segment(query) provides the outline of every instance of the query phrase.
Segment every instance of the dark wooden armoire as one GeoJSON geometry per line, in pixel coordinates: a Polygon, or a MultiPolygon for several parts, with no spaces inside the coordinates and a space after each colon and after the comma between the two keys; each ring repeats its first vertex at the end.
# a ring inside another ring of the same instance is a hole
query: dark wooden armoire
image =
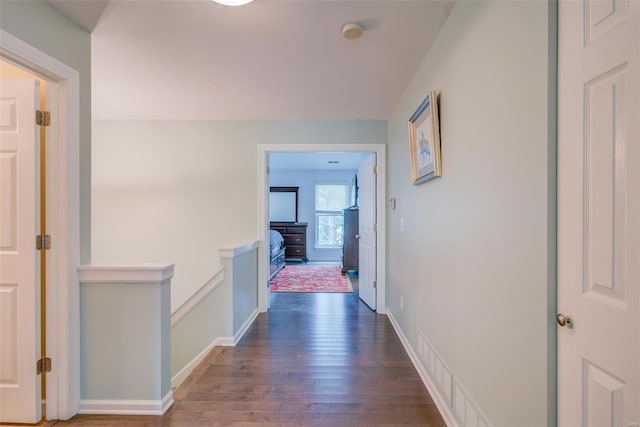
{"type": "Polygon", "coordinates": [[[344,210],[344,235],[342,263],[342,274],[344,274],[350,270],[358,270],[359,258],[359,211],[358,207],[351,207],[344,210]]]}

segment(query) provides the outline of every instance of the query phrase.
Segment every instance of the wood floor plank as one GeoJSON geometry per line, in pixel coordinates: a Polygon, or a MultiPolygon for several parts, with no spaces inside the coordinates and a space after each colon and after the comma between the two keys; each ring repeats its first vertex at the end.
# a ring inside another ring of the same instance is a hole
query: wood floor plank
{"type": "Polygon", "coordinates": [[[94,426],[170,426],[174,427],[215,426],[315,426],[320,425],[343,426],[441,426],[445,424],[388,319],[371,311],[358,300],[356,275],[352,279],[354,294],[306,294],[284,293],[272,294],[271,310],[259,316],[236,347],[215,347],[174,394],[175,403],[164,416],[146,417],[91,415],[81,415],[54,425],[79,427],[94,426]]]}

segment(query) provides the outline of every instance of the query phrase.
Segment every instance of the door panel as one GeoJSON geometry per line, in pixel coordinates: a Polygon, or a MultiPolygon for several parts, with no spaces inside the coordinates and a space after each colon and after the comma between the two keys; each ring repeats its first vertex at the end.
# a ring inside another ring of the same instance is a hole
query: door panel
{"type": "Polygon", "coordinates": [[[371,153],[361,161],[358,174],[359,196],[359,296],[371,309],[376,310],[376,289],[375,285],[376,279],[376,233],[375,229],[376,221],[376,177],[374,173],[374,168],[376,164],[376,153],[371,153]]]}
{"type": "Polygon", "coordinates": [[[39,280],[40,274],[39,255],[35,245],[35,237],[39,231],[39,146],[38,131],[35,124],[35,112],[39,104],[38,82],[30,79],[2,80],[0,87],[0,422],[36,423],[41,419],[40,390],[40,379],[36,374],[36,362],[40,357],[40,328],[39,280]]]}
{"type": "Polygon", "coordinates": [[[558,330],[558,426],[637,426],[640,421],[640,202],[640,3],[636,1],[610,0],[567,1],[559,3],[558,118],[558,311],[572,318],[572,328],[566,326],[558,330]]]}
{"type": "Polygon", "coordinates": [[[627,204],[627,192],[626,171],[628,158],[621,154],[628,151],[628,139],[625,134],[628,125],[627,72],[626,66],[622,66],[592,80],[585,85],[585,119],[586,123],[584,176],[585,180],[585,206],[584,247],[585,271],[584,293],[590,297],[603,303],[625,303],[625,268],[627,237],[627,212],[625,208],[627,204]]]}
{"type": "Polygon", "coordinates": [[[620,426],[624,425],[624,397],[627,391],[625,388],[625,382],[621,380],[590,362],[584,361],[584,367],[583,390],[583,406],[586,410],[584,417],[583,425],[590,426],[607,426],[609,425],[620,426]]]}

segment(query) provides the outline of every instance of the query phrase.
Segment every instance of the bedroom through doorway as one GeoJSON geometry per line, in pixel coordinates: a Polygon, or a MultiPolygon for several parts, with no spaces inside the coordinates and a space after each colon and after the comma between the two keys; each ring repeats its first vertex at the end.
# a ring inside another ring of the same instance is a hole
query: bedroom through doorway
{"type": "MultiPolygon", "coordinates": [[[[298,218],[288,222],[307,222],[304,243],[309,248],[316,249],[316,239],[332,237],[309,232],[310,222],[314,227],[316,222],[325,212],[315,210],[315,181],[312,191],[300,192],[300,186],[291,180],[285,182],[272,180],[272,170],[278,170],[277,156],[283,153],[296,154],[314,153],[334,156],[338,153],[354,153],[359,156],[358,171],[364,165],[370,165],[364,168],[369,171],[368,178],[363,180],[358,172],[358,184],[359,230],[362,231],[363,218],[369,222],[364,242],[362,232],[358,233],[359,260],[363,260],[363,242],[367,257],[366,270],[370,273],[365,275],[362,263],[358,263],[358,286],[360,299],[378,313],[386,313],[386,294],[385,274],[386,244],[385,240],[386,230],[385,192],[386,186],[386,145],[382,143],[338,144],[325,143],[309,144],[258,144],[258,233],[260,237],[258,259],[258,303],[260,312],[266,312],[270,307],[272,294],[269,290],[270,262],[270,231],[271,227],[269,202],[271,186],[290,187],[298,187],[299,210],[306,196],[307,204],[310,195],[312,210],[311,220],[303,221],[302,213],[298,210],[298,218]],[[369,163],[362,161],[363,157],[368,159],[369,163]],[[368,187],[369,191],[364,191],[363,187],[368,187]],[[369,194],[368,199],[363,194],[369,194]]],[[[309,251],[302,262],[329,262],[338,263],[342,260],[341,247],[335,244],[336,258],[317,258],[309,251]]],[[[290,175],[297,176],[315,170],[313,166],[302,167],[299,162],[294,169],[290,157],[287,168],[282,168],[290,175]]],[[[342,182],[351,183],[351,174],[342,182]]],[[[333,295],[324,293],[314,293],[309,295],[333,295]]],[[[325,219],[324,224],[331,224],[331,219],[325,219]]],[[[355,164],[348,171],[355,172],[355,164]]],[[[335,160],[324,158],[325,163],[335,160]]],[[[317,161],[319,156],[309,156],[317,161]]],[[[276,295],[285,295],[282,293],[272,293],[276,295]]],[[[293,293],[299,295],[303,293],[293,293]]]]}
{"type": "MultiPolygon", "coordinates": [[[[360,201],[363,195],[358,181],[364,167],[371,168],[370,175],[374,175],[376,154],[371,152],[279,152],[270,154],[268,160],[268,184],[269,270],[269,299],[278,297],[274,294],[291,293],[359,293],[360,256],[360,218],[364,213],[365,221],[376,222],[375,187],[370,185],[365,188],[364,200],[372,202],[367,204],[368,212],[361,212],[360,201]]],[[[371,270],[365,277],[375,277],[375,240],[372,248],[365,248],[364,254],[374,255],[373,265],[363,264],[371,270]]],[[[376,302],[366,302],[374,310],[376,302]]]]}

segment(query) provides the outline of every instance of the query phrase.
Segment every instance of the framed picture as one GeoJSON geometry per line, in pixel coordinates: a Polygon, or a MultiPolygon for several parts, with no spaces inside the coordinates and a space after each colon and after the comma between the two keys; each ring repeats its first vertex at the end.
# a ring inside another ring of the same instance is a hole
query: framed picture
{"type": "Polygon", "coordinates": [[[437,95],[435,91],[430,91],[425,99],[408,121],[411,156],[412,179],[414,184],[419,184],[442,175],[440,144],[439,126],[437,102],[437,95]]]}

